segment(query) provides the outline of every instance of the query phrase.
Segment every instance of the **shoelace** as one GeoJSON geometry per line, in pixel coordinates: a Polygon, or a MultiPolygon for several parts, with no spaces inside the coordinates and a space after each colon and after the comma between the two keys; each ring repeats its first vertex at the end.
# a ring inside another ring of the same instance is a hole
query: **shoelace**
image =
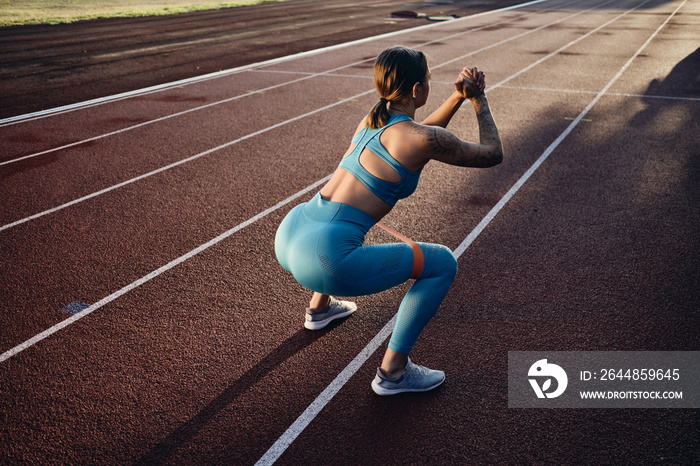
{"type": "Polygon", "coordinates": [[[428,373],[428,369],[426,367],[418,365],[412,363],[412,366],[410,371],[406,371],[409,376],[409,377],[416,378],[425,378],[428,373]]]}

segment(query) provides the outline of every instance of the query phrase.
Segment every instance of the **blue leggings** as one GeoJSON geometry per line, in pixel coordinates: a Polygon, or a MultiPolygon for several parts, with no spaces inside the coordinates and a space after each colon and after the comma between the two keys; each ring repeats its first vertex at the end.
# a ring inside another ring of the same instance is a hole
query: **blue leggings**
{"type": "MultiPolygon", "coordinates": [[[[349,205],[323,200],[318,193],[311,201],[297,206],[287,215],[280,225],[276,234],[275,249],[278,261],[304,287],[326,295],[355,296],[372,294],[389,289],[405,282],[410,278],[413,264],[413,251],[407,243],[364,245],[365,235],[377,221],[368,214],[349,205]]],[[[389,345],[392,350],[401,353],[409,353],[423,329],[438,309],[456,276],[457,262],[449,248],[436,244],[418,243],[423,251],[424,265],[422,272],[404,298],[398,311],[397,320],[389,345]]]]}

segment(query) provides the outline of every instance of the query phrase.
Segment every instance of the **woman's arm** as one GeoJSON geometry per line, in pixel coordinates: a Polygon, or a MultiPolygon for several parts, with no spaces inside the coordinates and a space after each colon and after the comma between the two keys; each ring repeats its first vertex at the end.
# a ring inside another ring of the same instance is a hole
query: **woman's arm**
{"type": "Polygon", "coordinates": [[[446,129],[439,127],[423,127],[426,148],[429,158],[453,165],[468,167],[490,167],[501,163],[503,156],[502,146],[498,130],[491,113],[486,95],[482,93],[470,99],[475,110],[479,129],[480,140],[478,144],[461,140],[446,129]]]}
{"type": "Polygon", "coordinates": [[[420,124],[438,127],[446,128],[451,119],[459,109],[464,101],[477,94],[483,92],[485,85],[483,73],[474,68],[465,67],[454,84],[455,92],[434,112],[420,124]]]}
{"type": "Polygon", "coordinates": [[[439,108],[424,120],[421,124],[431,126],[437,126],[445,128],[451,119],[461,106],[465,99],[461,93],[455,91],[439,108]]]}

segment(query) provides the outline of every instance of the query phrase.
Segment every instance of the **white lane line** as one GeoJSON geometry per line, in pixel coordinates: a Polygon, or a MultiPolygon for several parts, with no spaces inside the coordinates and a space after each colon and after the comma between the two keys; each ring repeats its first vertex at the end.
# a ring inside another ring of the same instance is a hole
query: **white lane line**
{"type": "Polygon", "coordinates": [[[536,61],[512,75],[496,84],[491,86],[491,90],[497,88],[528,71],[538,65],[568,48],[585,39],[611,24],[630,13],[640,8],[651,0],[645,0],[635,7],[626,11],[594,29],[574,40],[536,61]]]}
{"type": "Polygon", "coordinates": [[[0,120],[0,128],[7,126],[28,122],[89,108],[101,105],[168,90],[184,86],[239,73],[255,66],[261,66],[264,62],[216,72],[204,75],[140,89],[94,99],[54,108],[6,118],[0,120]]]}
{"type": "Polygon", "coordinates": [[[304,411],[296,420],[257,462],[254,466],[268,466],[273,464],[323,409],[339,391],[383,343],[391,334],[397,318],[396,313],[380,331],[324,390],[304,411]]]}
{"type": "MultiPolygon", "coordinates": [[[[592,7],[567,16],[517,35],[494,43],[477,50],[468,53],[449,60],[431,68],[437,69],[468,57],[482,52],[539,31],[545,29],[562,22],[567,21],[575,17],[617,1],[618,0],[610,0],[606,2],[598,4],[592,7]]],[[[555,55],[586,37],[597,30],[595,30],[571,42],[554,52],[523,69],[518,73],[499,83],[490,87],[492,90],[509,80],[539,64],[555,55]]],[[[623,14],[609,22],[616,21],[623,14]]]]}
{"type": "MultiPolygon", "coordinates": [[[[7,224],[0,227],[0,232],[27,222],[58,211],[109,192],[124,186],[149,177],[175,167],[194,160],[244,140],[305,117],[348,101],[350,101],[375,91],[372,89],[327,106],[285,121],[229,142],[182,160],[112,186],[55,207],[7,224]]],[[[461,59],[503,44],[509,40],[514,40],[540,29],[541,27],[534,30],[519,34],[509,39],[498,42],[461,56],[461,59]]],[[[611,0],[590,9],[585,10],[547,24],[549,26],[559,23],[614,1],[611,0]]],[[[583,38],[579,38],[556,51],[532,64],[526,69],[530,69],[536,65],[553,56],[583,38]]],[[[493,90],[516,75],[491,86],[493,90]]],[[[344,68],[351,65],[347,65],[321,73],[323,74],[344,68]]],[[[432,68],[436,69],[441,67],[445,64],[438,64],[432,68]]],[[[308,79],[311,77],[304,77],[294,81],[308,79]]],[[[145,121],[141,126],[150,123],[145,121]]],[[[487,25],[482,27],[491,27],[494,25],[487,25]]],[[[281,84],[273,87],[278,87],[285,84],[281,84]]],[[[522,69],[518,74],[523,73],[522,69]]],[[[97,139],[103,136],[92,138],[97,139]]],[[[238,96],[230,100],[241,97],[238,96]]],[[[161,117],[165,119],[170,117],[161,117]]]]}
{"type": "Polygon", "coordinates": [[[205,250],[215,245],[244,228],[254,223],[320,186],[329,180],[332,175],[328,175],[324,178],[303,189],[265,210],[205,243],[134,282],[124,287],[94,304],[46,330],[0,355],[0,363],[75,322],[123,295],[144,284],[163,273],[173,268],[205,250]]]}
{"type": "MultiPolygon", "coordinates": [[[[263,93],[271,90],[322,76],[339,76],[335,72],[375,60],[373,58],[369,58],[321,72],[314,73],[304,72],[283,71],[265,70],[264,65],[257,68],[251,66],[243,67],[227,74],[237,74],[245,71],[274,73],[299,74],[303,75],[302,77],[225,99],[160,117],[124,128],[60,146],[8,160],[0,162],[0,166],[11,164],[39,156],[66,149],[119,134],[173,118],[185,115],[189,113],[227,103],[259,93],[263,93]]],[[[442,41],[472,33],[501,24],[511,22],[550,10],[545,10],[541,12],[529,13],[516,18],[508,19],[495,23],[464,31],[417,45],[419,47],[428,45],[434,42],[442,41]]],[[[582,0],[577,0],[568,4],[568,6],[582,0]]],[[[276,64],[277,60],[273,60],[272,64],[276,64]]],[[[521,36],[515,36],[512,40],[521,36]]],[[[175,85],[166,87],[169,89],[175,85]]]]}
{"type": "MultiPolygon", "coordinates": [[[[0,363],[12,356],[29,347],[96,310],[120,296],[148,281],[191,257],[212,245],[216,239],[205,244],[129,285],[87,308],[87,309],[56,325],[10,350],[0,356],[0,363]]],[[[229,236],[244,227],[255,221],[280,207],[273,207],[229,231],[230,234],[225,233],[216,238],[223,238],[224,235],[229,236]]],[[[320,180],[289,198],[287,199],[297,199],[301,194],[299,193],[305,193],[329,179],[331,175],[327,175],[324,179],[320,180]]],[[[244,137],[245,138],[251,137],[273,128],[272,127],[244,137]]],[[[204,153],[198,154],[199,157],[219,148],[214,148],[204,153]]],[[[281,206],[287,204],[286,200],[276,205],[281,206]]],[[[327,107],[341,104],[345,101],[340,101],[327,107]]],[[[366,94],[374,90],[370,90],[358,95],[359,96],[366,94]]],[[[352,97],[344,100],[347,101],[356,97],[352,97]]],[[[311,113],[320,111],[323,109],[318,109],[311,113]]],[[[276,126],[280,126],[284,123],[280,123],[276,126]]],[[[304,115],[295,118],[302,118],[304,115]]],[[[227,144],[231,145],[234,141],[227,144]]]]}
{"type": "Polygon", "coordinates": [[[178,112],[114,131],[46,150],[2,162],[0,162],[0,166],[11,164],[31,158],[76,146],[133,130],[139,128],[152,124],[163,121],[222,104],[227,103],[259,93],[263,93],[278,88],[328,74],[349,67],[368,61],[364,60],[319,73],[309,74],[300,78],[270,86],[247,93],[238,95],[233,97],[178,112]]]}
{"type": "MultiPolygon", "coordinates": [[[[587,94],[597,94],[596,91],[548,88],[523,86],[515,86],[503,85],[502,88],[507,89],[542,92],[550,94],[555,93],[587,94]]],[[[605,94],[609,97],[611,96],[626,97],[644,99],[646,98],[651,99],[669,100],[692,101],[700,101],[700,98],[692,97],[668,96],[648,94],[635,94],[625,93],[609,92],[605,94]]]]}
{"type": "MultiPolygon", "coordinates": [[[[148,94],[159,92],[173,88],[202,82],[259,67],[270,66],[281,63],[332,51],[355,45],[384,39],[403,34],[410,33],[425,29],[441,26],[445,23],[433,23],[406,30],[401,30],[344,43],[312,50],[226,70],[216,72],[172,82],[86,101],[41,111],[0,119],[0,127],[21,122],[29,121],[69,112],[148,94]]],[[[523,8],[550,0],[534,0],[529,2],[484,12],[457,19],[449,22],[452,24],[474,18],[516,9],[523,8]]]]}
{"type": "Polygon", "coordinates": [[[199,153],[190,157],[152,171],[77,199],[56,207],[5,225],[0,226],[0,232],[29,221],[96,197],[122,187],[197,159],[216,151],[229,147],[240,142],[288,124],[302,119],[314,114],[318,113],[361,97],[374,91],[370,90],[347,98],[325,106],[254,132],[237,139],[199,153]]]}
{"type": "MultiPolygon", "coordinates": [[[[298,436],[313,420],[344,385],[382,344],[390,334],[396,319],[396,314],[372,340],[307,408],[258,461],[255,466],[272,465],[284,452],[298,436]]],[[[630,65],[677,12],[688,0],[684,1],[647,40],[567,128],[545,151],[537,160],[492,209],[459,246],[454,253],[458,259],[511,198],[556,148],[627,69],[630,65]]]]}

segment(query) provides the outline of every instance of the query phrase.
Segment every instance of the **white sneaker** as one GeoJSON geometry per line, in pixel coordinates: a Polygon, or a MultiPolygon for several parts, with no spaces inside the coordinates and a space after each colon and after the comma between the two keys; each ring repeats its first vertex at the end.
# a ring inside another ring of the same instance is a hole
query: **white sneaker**
{"type": "Polygon", "coordinates": [[[348,301],[341,301],[331,297],[329,305],[321,311],[312,313],[312,309],[308,308],[306,310],[306,315],[304,327],[310,330],[318,330],[323,328],[328,325],[331,321],[348,316],[356,311],[357,307],[355,303],[348,301]]]}

